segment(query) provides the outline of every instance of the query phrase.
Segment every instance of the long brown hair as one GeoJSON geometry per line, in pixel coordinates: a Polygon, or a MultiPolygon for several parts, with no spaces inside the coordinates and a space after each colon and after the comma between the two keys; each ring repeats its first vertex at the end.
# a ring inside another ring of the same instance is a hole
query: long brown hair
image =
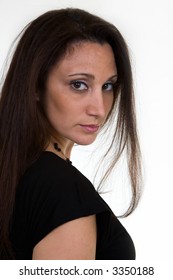
{"type": "MultiPolygon", "coordinates": [[[[29,166],[36,160],[44,149],[47,142],[53,130],[45,116],[42,103],[47,78],[51,68],[65,55],[68,49],[73,43],[81,41],[89,41],[101,43],[108,42],[111,46],[115,55],[118,74],[118,79],[115,90],[115,100],[114,104],[118,109],[117,122],[114,121],[114,134],[111,145],[115,147],[114,154],[114,159],[108,170],[105,174],[104,178],[107,176],[120,157],[125,148],[127,149],[129,172],[132,185],[132,201],[125,215],[127,215],[134,210],[138,202],[140,191],[138,181],[140,170],[140,153],[136,127],[131,68],[127,46],[122,36],[115,26],[98,17],[80,9],[67,9],[50,11],[42,15],[30,23],[23,31],[15,51],[4,82],[1,93],[0,108],[0,259],[8,259],[12,258],[12,253],[9,238],[10,227],[15,203],[15,197],[17,186],[21,177],[29,166]],[[36,100],[39,94],[39,102],[36,100]]],[[[112,112],[109,117],[113,120],[114,107],[112,108],[112,112]]]]}

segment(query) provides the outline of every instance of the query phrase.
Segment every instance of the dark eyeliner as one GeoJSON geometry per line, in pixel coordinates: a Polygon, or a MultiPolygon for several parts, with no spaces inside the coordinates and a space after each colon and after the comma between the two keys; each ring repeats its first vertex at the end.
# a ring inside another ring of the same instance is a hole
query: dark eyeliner
{"type": "Polygon", "coordinates": [[[70,82],[70,86],[71,85],[73,90],[78,91],[83,91],[87,89],[88,88],[87,84],[83,81],[79,80],[73,80],[70,82]],[[84,89],[80,89],[77,87],[75,87],[75,83],[77,86],[77,84],[81,86],[83,85],[85,88],[84,89]]]}

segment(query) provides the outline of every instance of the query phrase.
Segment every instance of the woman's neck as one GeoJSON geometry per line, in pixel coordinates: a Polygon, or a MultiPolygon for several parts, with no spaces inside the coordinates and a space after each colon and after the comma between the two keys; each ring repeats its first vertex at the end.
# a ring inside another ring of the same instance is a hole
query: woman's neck
{"type": "Polygon", "coordinates": [[[44,150],[49,151],[50,151],[56,154],[60,157],[66,160],[66,159],[70,159],[72,149],[74,145],[74,143],[73,142],[69,140],[65,141],[61,141],[63,140],[53,138],[49,143],[46,149],[44,150]]]}

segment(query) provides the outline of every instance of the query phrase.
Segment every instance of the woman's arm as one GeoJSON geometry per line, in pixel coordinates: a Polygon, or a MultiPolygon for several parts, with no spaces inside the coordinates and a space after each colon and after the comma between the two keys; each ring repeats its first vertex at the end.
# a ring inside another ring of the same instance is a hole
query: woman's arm
{"type": "Polygon", "coordinates": [[[32,259],[35,260],[75,260],[73,259],[80,260],[90,260],[95,259],[96,247],[96,219],[95,215],[79,218],[66,223],[58,227],[51,232],[36,245],[33,250],[33,254],[32,259]]]}

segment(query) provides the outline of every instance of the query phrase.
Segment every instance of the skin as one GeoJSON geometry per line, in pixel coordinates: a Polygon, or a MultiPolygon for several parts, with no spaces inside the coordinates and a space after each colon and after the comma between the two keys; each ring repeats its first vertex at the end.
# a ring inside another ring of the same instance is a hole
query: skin
{"type": "MultiPolygon", "coordinates": [[[[117,79],[117,72],[115,60],[113,52],[109,44],[101,44],[90,42],[82,42],[73,46],[66,55],[51,71],[48,78],[47,83],[44,103],[45,111],[50,122],[57,132],[56,139],[63,152],[66,157],[70,157],[71,150],[74,144],[87,145],[92,143],[96,138],[100,129],[104,124],[112,107],[113,99],[113,85],[117,79]]],[[[83,259],[95,259],[96,247],[96,218],[94,214],[93,216],[84,217],[71,221],[60,226],[51,232],[36,245],[33,251],[33,259],[83,259]]],[[[63,159],[63,155],[54,150],[52,143],[49,143],[47,150],[55,153],[63,159]]]]}

